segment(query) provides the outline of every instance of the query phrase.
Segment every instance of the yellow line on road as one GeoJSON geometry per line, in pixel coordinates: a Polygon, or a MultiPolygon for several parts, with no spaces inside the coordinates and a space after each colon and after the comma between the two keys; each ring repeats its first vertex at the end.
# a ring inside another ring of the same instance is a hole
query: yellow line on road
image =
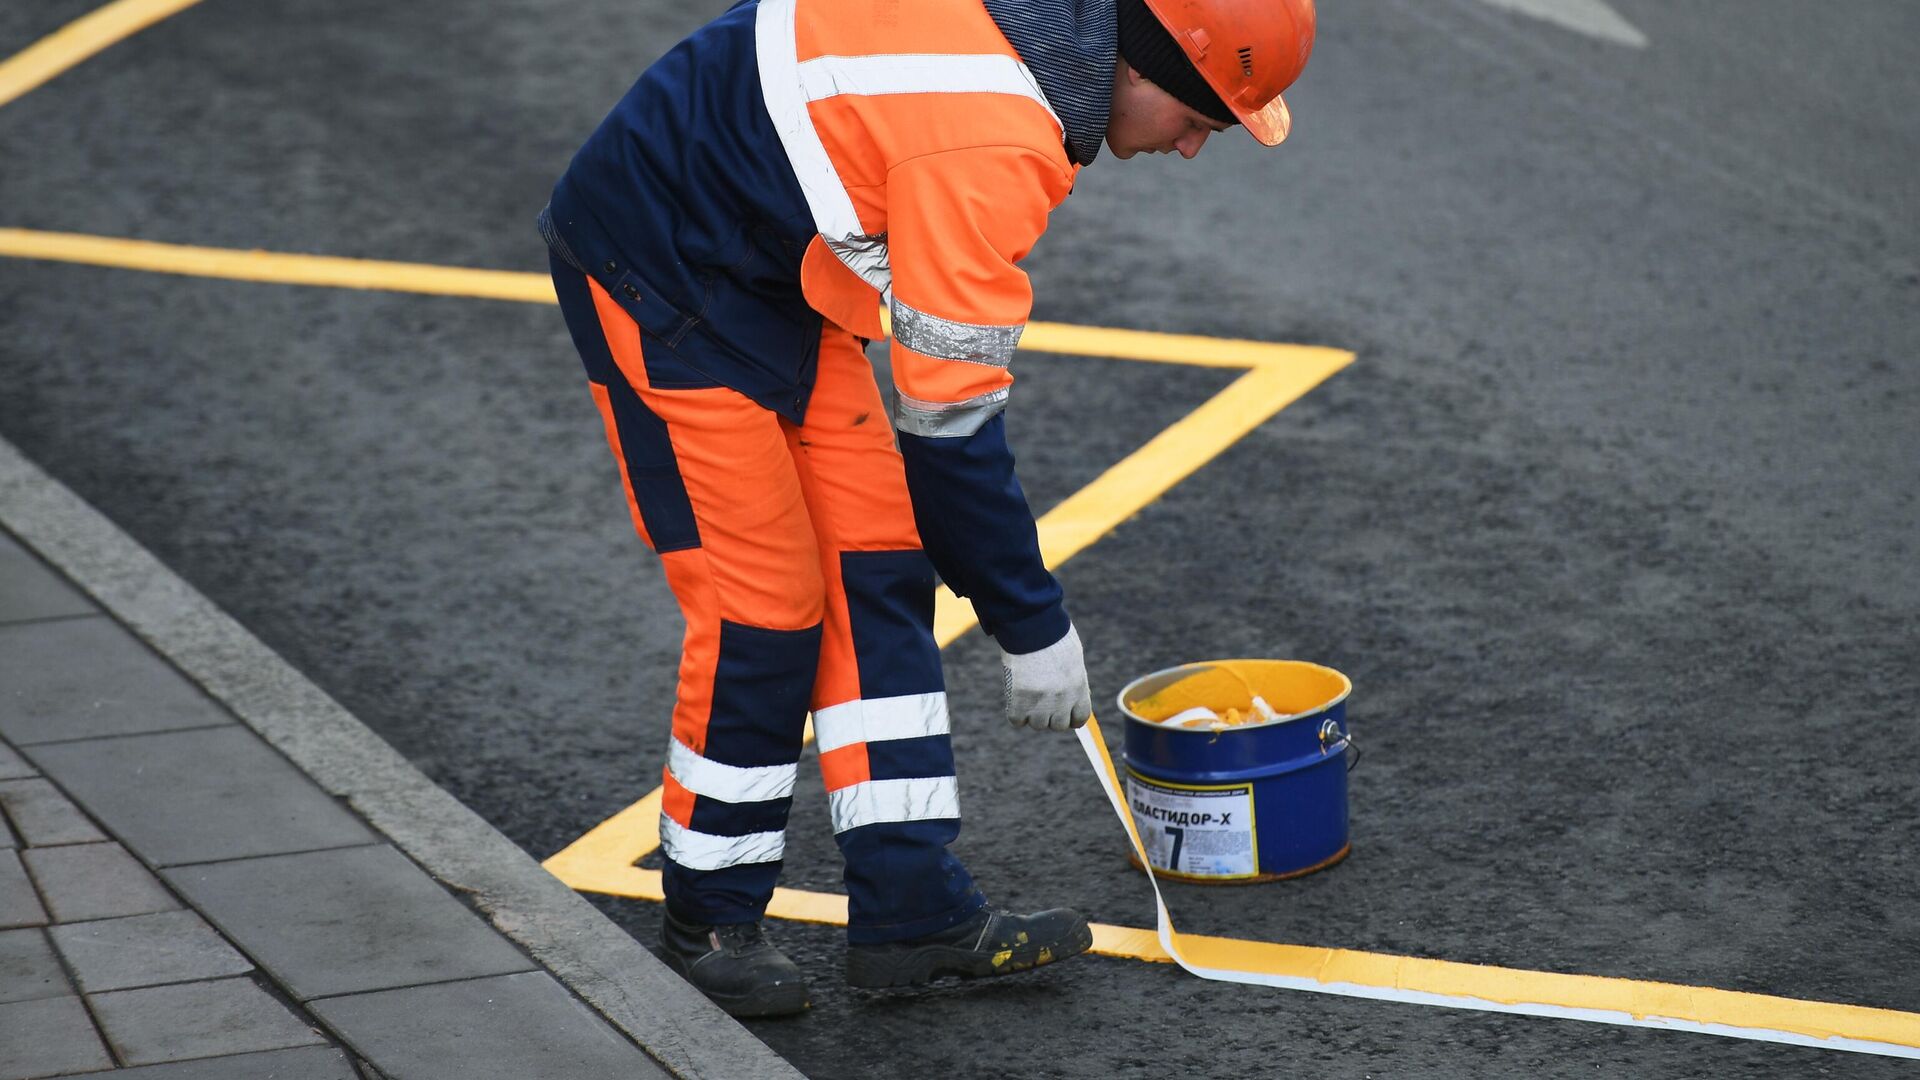
{"type": "Polygon", "coordinates": [[[77,19],[0,64],[0,107],[8,104],[100,52],[147,27],[200,2],[196,0],[118,0],[77,19]]]}
{"type": "Polygon", "coordinates": [[[550,279],[544,274],[469,269],[421,264],[193,246],[77,234],[0,227],[0,256],[84,264],[151,272],[267,283],[406,292],[549,304],[557,303],[550,279]]]}
{"type": "MultiPolygon", "coordinates": [[[[1565,1009],[1665,1018],[1709,1025],[1797,1033],[1818,1039],[1839,1038],[1901,1046],[1920,1046],[1920,1015],[1886,1009],[1630,979],[1537,971],[1342,949],[1293,945],[1181,932],[1178,946],[1191,962],[1208,966],[1262,972],[1333,986],[1389,987],[1410,993],[1507,1005],[1539,1003],[1565,1009]]],[[[660,871],[569,857],[570,850],[547,861],[547,868],[577,890],[655,902],[664,901],[660,871]]],[[[845,927],[849,918],[846,896],[777,887],[766,913],[776,919],[845,927]]],[[[1094,955],[1159,963],[1171,963],[1153,929],[1094,923],[1094,955]]]]}

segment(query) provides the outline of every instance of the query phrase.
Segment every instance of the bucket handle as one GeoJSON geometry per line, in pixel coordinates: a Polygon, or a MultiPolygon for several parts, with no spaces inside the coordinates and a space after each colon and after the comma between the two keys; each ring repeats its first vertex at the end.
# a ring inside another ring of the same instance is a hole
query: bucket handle
{"type": "Polygon", "coordinates": [[[1361,755],[1361,750],[1351,732],[1344,730],[1336,720],[1329,718],[1324,721],[1319,731],[1319,738],[1323,755],[1329,753],[1333,744],[1344,741],[1351,754],[1348,760],[1347,769],[1349,773],[1358,765],[1361,755]]]}

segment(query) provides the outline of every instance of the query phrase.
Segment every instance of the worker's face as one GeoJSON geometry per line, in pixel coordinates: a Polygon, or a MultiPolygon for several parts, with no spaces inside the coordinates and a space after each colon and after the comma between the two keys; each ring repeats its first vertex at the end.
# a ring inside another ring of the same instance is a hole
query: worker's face
{"type": "Polygon", "coordinates": [[[1197,155],[1209,136],[1229,127],[1191,108],[1137,72],[1122,59],[1117,65],[1112,103],[1106,137],[1107,146],[1116,158],[1127,159],[1142,151],[1157,153],[1176,152],[1189,159],[1197,155]]]}

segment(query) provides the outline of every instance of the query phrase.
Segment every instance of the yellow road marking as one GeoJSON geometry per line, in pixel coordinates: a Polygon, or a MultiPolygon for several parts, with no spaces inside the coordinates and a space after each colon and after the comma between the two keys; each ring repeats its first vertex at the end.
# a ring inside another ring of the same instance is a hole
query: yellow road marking
{"type": "Polygon", "coordinates": [[[100,52],[147,27],[200,2],[196,0],[118,0],[77,19],[0,64],[0,107],[8,104],[100,52]]]}
{"type": "Polygon", "coordinates": [[[544,274],[470,269],[422,264],[192,246],[77,234],[0,227],[0,256],[75,263],[142,271],[255,282],[416,293],[550,304],[557,303],[550,278],[544,274]]]}
{"type": "MultiPolygon", "coordinates": [[[[1176,942],[1190,961],[1209,967],[1258,971],[1320,983],[1393,988],[1410,993],[1505,1004],[1542,1003],[1567,1009],[1623,1013],[1637,1018],[1660,1017],[1702,1024],[1799,1033],[1818,1039],[1843,1038],[1901,1046],[1920,1046],[1920,1015],[1893,1010],[1630,979],[1536,971],[1351,950],[1302,946],[1181,932],[1176,942]]],[[[547,868],[577,890],[656,902],[664,900],[660,871],[588,860],[573,861],[571,848],[547,861],[547,868]]],[[[783,920],[838,926],[848,924],[846,896],[777,887],[766,914],[783,920]]],[[[1093,954],[1147,962],[1172,963],[1152,929],[1095,923],[1093,954]]]]}

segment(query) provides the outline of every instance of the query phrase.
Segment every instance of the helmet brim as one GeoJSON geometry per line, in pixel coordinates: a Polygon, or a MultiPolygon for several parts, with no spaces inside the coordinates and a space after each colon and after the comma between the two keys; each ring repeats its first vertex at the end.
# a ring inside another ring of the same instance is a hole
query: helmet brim
{"type": "Polygon", "coordinates": [[[1289,136],[1291,124],[1290,112],[1281,96],[1276,95],[1272,100],[1258,110],[1244,111],[1231,102],[1228,106],[1241,123],[1256,140],[1266,146],[1277,146],[1289,136]]]}

